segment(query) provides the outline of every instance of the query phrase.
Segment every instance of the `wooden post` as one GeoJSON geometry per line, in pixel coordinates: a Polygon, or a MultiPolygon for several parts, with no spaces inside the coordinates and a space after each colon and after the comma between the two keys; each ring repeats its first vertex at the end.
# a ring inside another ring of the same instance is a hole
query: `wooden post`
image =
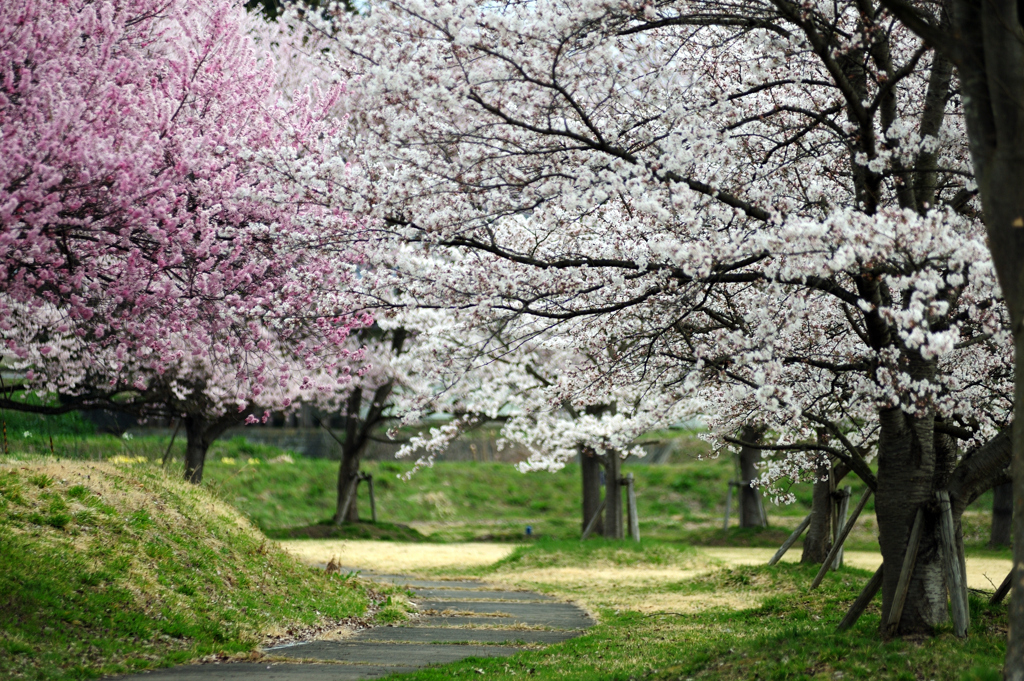
{"type": "Polygon", "coordinates": [[[765,505],[759,488],[754,488],[754,492],[758,503],[762,527],[767,528],[768,526],[768,522],[765,505]]]}
{"type": "Polygon", "coordinates": [[[841,632],[846,630],[853,626],[858,620],[867,606],[873,599],[882,585],[884,565],[879,567],[875,573],[870,579],[849,609],[837,628],[837,632],[841,632]]]}
{"type": "Polygon", "coordinates": [[[368,482],[370,503],[371,507],[371,518],[373,523],[377,523],[377,515],[375,503],[374,484],[372,474],[368,474],[366,478],[368,482]]]}
{"type": "Polygon", "coordinates": [[[1002,601],[1009,592],[1012,584],[1013,570],[1011,567],[1011,570],[993,595],[989,602],[990,605],[996,605],[1002,602],[1002,601]]]}
{"type": "Polygon", "coordinates": [[[960,566],[959,552],[957,546],[949,496],[945,489],[935,492],[939,502],[940,520],[940,536],[948,588],[952,609],[955,635],[960,638],[966,638],[969,625],[969,612],[966,582],[960,566]]]}
{"type": "Polygon", "coordinates": [[[357,492],[357,487],[361,477],[357,474],[352,480],[350,486],[350,490],[342,509],[338,517],[342,519],[341,522],[344,523],[347,516],[350,505],[354,502],[357,492]]]}
{"type": "Polygon", "coordinates": [[[888,636],[894,635],[898,626],[907,595],[911,578],[915,564],[923,528],[923,508],[919,508],[915,516],[906,552],[893,601],[888,616],[886,626],[886,632],[888,636]]]}
{"type": "Polygon", "coordinates": [[[839,547],[832,565],[832,570],[837,570],[843,565],[843,546],[846,537],[844,531],[847,524],[847,518],[849,510],[849,501],[852,494],[852,486],[846,486],[842,490],[837,512],[837,530],[836,543],[839,547]],[[841,542],[840,540],[839,534],[843,534],[841,542]]]}
{"type": "Polygon", "coordinates": [[[623,539],[624,535],[622,494],[621,481],[621,461],[618,450],[608,449],[606,456],[606,482],[605,505],[606,512],[604,528],[604,536],[611,539],[623,539]]]}
{"type": "Polygon", "coordinates": [[[729,520],[731,508],[731,504],[733,492],[734,481],[730,481],[728,484],[728,488],[723,527],[723,531],[727,531],[728,529],[729,520]]]}
{"type": "Polygon", "coordinates": [[[856,507],[852,516],[844,525],[837,540],[834,544],[822,566],[811,585],[812,590],[817,588],[820,584],[828,570],[834,565],[837,555],[842,549],[844,543],[849,534],[852,530],[859,516],[873,492],[869,489],[865,493],[856,507]]]}
{"type": "Polygon", "coordinates": [[[634,474],[631,472],[626,475],[627,503],[629,526],[630,533],[633,540],[639,542],[640,537],[636,496],[634,482],[634,474]]]}
{"type": "Polygon", "coordinates": [[[161,467],[166,467],[167,463],[169,459],[176,436],[177,435],[181,425],[181,419],[177,419],[177,423],[175,429],[172,434],[172,437],[166,450],[161,463],[161,467]]]}
{"type": "Polygon", "coordinates": [[[605,508],[606,500],[602,500],[600,504],[584,530],[582,535],[581,540],[586,540],[593,530],[601,514],[605,508]]]}
{"type": "Polygon", "coordinates": [[[773,556],[768,563],[769,566],[775,565],[791,547],[808,527],[811,521],[811,516],[809,513],[803,520],[773,556]]]}

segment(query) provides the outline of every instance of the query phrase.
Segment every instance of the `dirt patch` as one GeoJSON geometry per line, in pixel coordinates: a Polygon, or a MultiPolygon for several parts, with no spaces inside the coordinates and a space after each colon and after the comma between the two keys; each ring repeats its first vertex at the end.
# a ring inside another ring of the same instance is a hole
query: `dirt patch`
{"type": "MultiPolygon", "coordinates": [[[[968,586],[975,589],[994,590],[1010,571],[1013,562],[1008,559],[968,557],[966,561],[968,586]]],[[[765,564],[775,554],[775,549],[707,547],[698,549],[701,553],[721,561],[726,565],[748,565],[765,564]]],[[[844,551],[844,565],[874,571],[882,564],[881,553],[869,551],[844,551]]],[[[783,557],[782,562],[798,562],[800,555],[799,550],[792,550],[783,557]]]]}
{"type": "Polygon", "coordinates": [[[284,540],[293,539],[332,539],[345,540],[352,539],[412,542],[426,541],[426,537],[408,525],[399,524],[362,522],[337,525],[330,520],[317,524],[299,527],[265,531],[268,538],[284,540]]]}
{"type": "Polygon", "coordinates": [[[363,540],[289,540],[279,542],[282,548],[304,562],[310,564],[324,564],[333,559],[345,569],[358,569],[376,572],[391,573],[450,567],[460,568],[490,565],[508,556],[515,548],[515,544],[478,543],[448,544],[435,544],[369,541],[363,540]]]}

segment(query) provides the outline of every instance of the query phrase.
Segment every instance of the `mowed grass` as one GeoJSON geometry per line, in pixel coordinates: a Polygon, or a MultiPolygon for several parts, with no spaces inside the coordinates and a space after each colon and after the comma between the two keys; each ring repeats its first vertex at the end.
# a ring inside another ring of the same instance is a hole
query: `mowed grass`
{"type": "Polygon", "coordinates": [[[205,491],[171,478],[153,467],[64,461],[0,461],[0,679],[81,679],[175,664],[211,654],[245,655],[266,639],[314,627],[327,627],[367,613],[368,592],[357,580],[305,567],[275,547],[238,512],[205,491]]]}
{"type": "MultiPolygon", "coordinates": [[[[406,541],[418,539],[417,533],[436,541],[494,540],[517,541],[524,539],[527,525],[535,537],[566,538],[578,536],[582,526],[579,466],[571,463],[559,472],[520,473],[510,464],[479,462],[440,462],[403,480],[412,463],[365,461],[361,469],[374,475],[380,528],[352,527],[333,533],[334,538],[389,538],[406,541]],[[414,532],[393,525],[411,524],[414,532]]],[[[702,545],[777,547],[810,509],[812,485],[807,482],[782,483],[777,491],[795,496],[795,504],[774,504],[771,492],[764,492],[770,528],[737,528],[735,497],[729,531],[721,530],[729,481],[737,476],[735,462],[727,452],[716,458],[709,445],[688,431],[652,434],[657,439],[675,438],[673,463],[657,465],[627,463],[623,470],[635,475],[642,536],[702,545]]],[[[289,530],[314,526],[331,518],[335,510],[338,461],[308,458],[240,438],[217,441],[210,447],[203,484],[247,515],[264,533],[281,538],[292,536],[289,530]]],[[[63,421],[47,422],[44,417],[24,416],[43,420],[15,424],[32,430],[8,433],[12,454],[49,455],[51,435],[55,454],[62,457],[160,462],[171,443],[168,437],[121,438],[80,433],[63,421]]],[[[988,543],[991,499],[990,491],[977,500],[964,518],[965,544],[979,551],[988,543]]],[[[877,531],[871,499],[847,545],[854,550],[877,550],[877,531]]],[[[170,449],[169,474],[179,474],[185,438],[177,437],[170,449]]],[[[862,481],[850,475],[839,486],[852,486],[851,508],[865,491],[862,481]]],[[[362,484],[359,495],[360,517],[371,518],[366,484],[362,484]]],[[[322,536],[320,529],[306,535],[322,536]]]]}
{"type": "MultiPolygon", "coordinates": [[[[420,531],[445,540],[488,539],[520,539],[529,524],[534,535],[560,537],[578,534],[581,523],[579,466],[571,463],[559,472],[521,473],[509,464],[477,462],[440,462],[403,479],[412,466],[407,463],[368,461],[361,468],[374,476],[378,517],[382,522],[415,523],[420,531]]],[[[205,468],[205,482],[254,520],[265,531],[314,524],[332,515],[335,507],[338,462],[292,456],[294,463],[271,463],[273,456],[220,456],[212,455],[205,468]]],[[[681,532],[686,523],[699,522],[723,512],[728,481],[734,473],[730,460],[710,458],[665,465],[629,465],[626,470],[635,474],[641,527],[648,533],[681,532]]],[[[366,484],[360,486],[359,507],[361,518],[371,517],[366,484]]],[[[806,512],[800,503],[793,506],[771,507],[772,514],[801,515],[806,512]]]]}
{"type": "Polygon", "coordinates": [[[968,640],[955,639],[949,625],[940,626],[936,637],[882,641],[879,635],[880,596],[849,632],[835,633],[836,626],[871,574],[866,571],[847,568],[829,574],[818,591],[808,590],[818,566],[789,565],[723,568],[685,547],[652,542],[625,544],[602,541],[542,541],[520,549],[490,568],[471,571],[492,582],[536,590],[575,601],[600,616],[600,623],[579,638],[539,651],[525,651],[510,658],[472,659],[400,678],[416,681],[465,678],[580,680],[719,680],[724,681],[826,679],[963,680],[998,679],[1004,653],[1007,621],[1005,605],[989,607],[984,599],[971,596],[972,624],[968,640]],[[584,565],[595,568],[589,579],[567,580],[559,577],[584,565]],[[679,577],[673,577],[670,568],[678,569],[679,577]]]}
{"type": "MultiPolygon", "coordinates": [[[[382,523],[411,524],[416,531],[437,541],[495,540],[523,542],[527,525],[533,537],[564,538],[578,537],[582,528],[580,470],[577,464],[568,464],[562,471],[521,473],[509,464],[477,462],[439,462],[404,479],[411,467],[409,463],[368,461],[361,468],[374,476],[378,517],[382,523]]],[[[799,482],[786,487],[796,498],[795,503],[778,505],[765,498],[770,528],[738,528],[734,498],[730,529],[724,533],[721,525],[729,482],[735,475],[735,466],[729,457],[699,459],[693,456],[678,463],[657,465],[629,464],[624,469],[635,476],[641,536],[698,545],[778,547],[811,508],[811,484],[799,482]]],[[[215,446],[234,449],[234,453],[222,455],[220,450],[213,451],[206,467],[205,482],[272,536],[285,537],[283,530],[314,525],[330,518],[335,510],[337,462],[291,455],[292,463],[280,463],[278,451],[233,441],[215,446]]],[[[982,496],[963,518],[965,541],[973,550],[986,546],[989,535],[991,492],[982,496]]],[[[852,550],[877,550],[877,532],[872,497],[847,545],[852,550]]],[[[400,531],[376,532],[353,526],[336,538],[392,538],[408,541],[414,537],[400,531]]],[[[370,504],[366,484],[359,487],[359,516],[370,519],[370,504]]],[[[851,507],[855,506],[866,487],[853,477],[842,482],[852,487],[851,507]]],[[[992,555],[1008,555],[1004,549],[992,555]]]]}

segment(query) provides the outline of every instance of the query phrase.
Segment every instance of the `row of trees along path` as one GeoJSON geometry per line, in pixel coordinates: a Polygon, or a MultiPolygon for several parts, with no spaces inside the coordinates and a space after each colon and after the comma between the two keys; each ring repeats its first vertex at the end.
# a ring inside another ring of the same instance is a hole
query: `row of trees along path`
{"type": "MultiPolygon", "coordinates": [[[[938,493],[947,493],[956,551],[962,555],[961,514],[984,490],[1013,480],[1015,505],[1024,503],[1024,433],[1013,429],[1014,406],[1024,403],[1024,374],[1011,356],[1024,350],[1024,211],[1021,106],[1013,95],[1024,82],[1024,51],[1017,3],[949,1],[669,3],[542,0],[494,7],[453,0],[428,5],[387,0],[371,13],[293,10],[265,24],[222,2],[37,3],[24,0],[3,5],[1,315],[7,363],[25,376],[0,405],[49,413],[97,405],[186,415],[190,479],[201,479],[201,453],[224,422],[295,404],[295,391],[334,400],[367,365],[350,332],[371,326],[367,310],[418,334],[417,386],[404,408],[409,420],[426,407],[457,406],[453,424],[409,443],[424,464],[443,442],[485,416],[508,414],[504,435],[527,444],[550,443],[523,468],[556,468],[588,446],[613,466],[639,434],[697,412],[713,415],[711,432],[724,442],[768,451],[764,482],[845,467],[874,492],[882,555],[883,622],[906,592],[893,635],[930,633],[947,616],[938,493]],[[66,396],[62,404],[33,405],[18,398],[24,388],[66,396]],[[900,568],[912,542],[916,558],[905,577],[900,568]]],[[[1024,583],[1014,581],[1006,677],[1024,680],[1024,583]]],[[[1024,562],[1024,524],[1014,529],[1016,563],[1024,562]]]]}
{"type": "MultiPolygon", "coordinates": [[[[962,510],[983,491],[1008,480],[1012,430],[1017,251],[1015,169],[1017,104],[990,88],[986,66],[1016,64],[1017,6],[992,4],[992,25],[974,25],[969,3],[717,3],[534,2],[486,9],[453,0],[426,7],[397,0],[366,16],[338,14],[323,21],[323,32],[336,37],[337,72],[360,77],[357,155],[368,180],[359,191],[395,241],[375,254],[380,287],[399,291],[392,304],[447,307],[462,336],[439,376],[497,363],[529,363],[548,385],[546,405],[522,420],[541,434],[552,404],[583,407],[614,403],[624,438],[676,416],[682,404],[714,415],[712,430],[741,447],[746,428],[773,434],[760,448],[787,454],[768,461],[768,481],[842,465],[874,491],[883,558],[883,621],[893,604],[914,520],[923,508],[925,526],[896,635],[928,633],[947,617],[935,491],[948,491],[957,539],[962,510]],[[991,29],[992,41],[966,40],[991,29]],[[1000,245],[994,269],[988,245],[1000,245]],[[979,90],[962,99],[962,83],[979,90]]],[[[581,444],[610,452],[609,435],[596,427],[558,455],[573,456],[581,444]]],[[[1007,668],[1012,678],[1023,661],[1013,643],[1007,668]]]]}

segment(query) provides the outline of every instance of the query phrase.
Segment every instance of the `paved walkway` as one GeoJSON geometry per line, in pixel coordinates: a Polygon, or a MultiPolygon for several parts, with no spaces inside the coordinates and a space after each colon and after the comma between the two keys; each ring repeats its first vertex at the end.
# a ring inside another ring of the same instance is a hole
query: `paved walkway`
{"type": "Polygon", "coordinates": [[[405,586],[415,593],[414,601],[421,612],[420,616],[402,625],[363,630],[341,641],[312,641],[269,648],[264,651],[269,657],[294,659],[298,662],[228,663],[183,666],[125,677],[123,681],[242,681],[252,677],[267,681],[343,681],[379,678],[390,674],[411,672],[420,667],[457,661],[467,657],[499,657],[513,655],[525,645],[549,645],[575,637],[594,623],[580,608],[537,593],[499,590],[477,581],[422,581],[395,575],[363,575],[376,581],[386,581],[405,586]]]}

